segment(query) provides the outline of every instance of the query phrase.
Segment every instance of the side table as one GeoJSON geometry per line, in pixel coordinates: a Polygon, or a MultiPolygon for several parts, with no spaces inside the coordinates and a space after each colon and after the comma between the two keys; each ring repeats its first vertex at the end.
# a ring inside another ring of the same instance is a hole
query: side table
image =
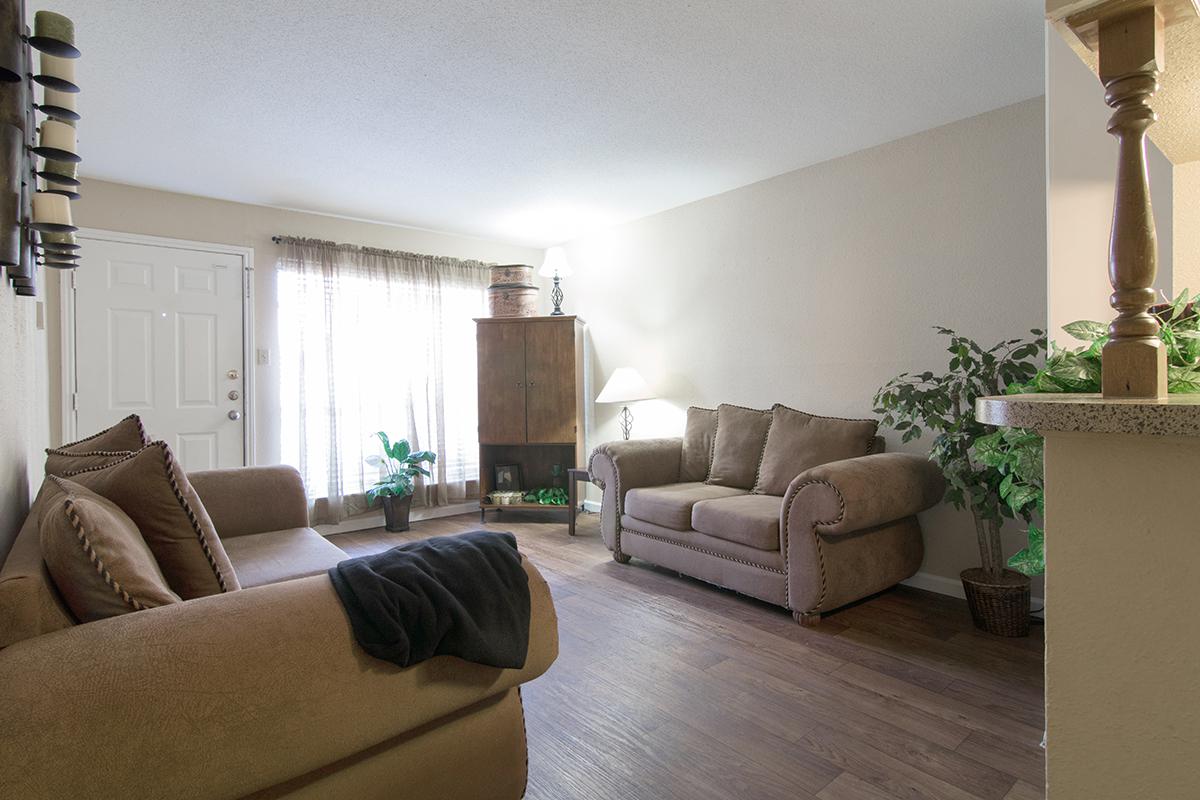
{"type": "Polygon", "coordinates": [[[585,469],[568,469],[567,473],[569,512],[568,532],[570,536],[576,536],[576,520],[579,509],[579,501],[577,483],[581,481],[591,483],[591,477],[589,471],[585,469]]]}

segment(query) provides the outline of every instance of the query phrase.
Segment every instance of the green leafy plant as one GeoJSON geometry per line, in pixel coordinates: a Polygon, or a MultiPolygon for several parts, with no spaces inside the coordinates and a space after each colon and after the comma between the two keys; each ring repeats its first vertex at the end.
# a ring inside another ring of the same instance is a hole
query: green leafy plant
{"type": "Polygon", "coordinates": [[[886,383],[875,396],[874,406],[883,424],[901,433],[904,443],[921,437],[926,430],[934,434],[930,456],[941,468],[949,485],[944,498],[959,509],[969,508],[974,517],[982,567],[991,576],[999,576],[1004,566],[999,533],[1003,519],[1020,515],[1001,494],[1007,475],[980,458],[976,443],[993,432],[975,418],[976,397],[1003,394],[1013,385],[1026,385],[1039,373],[1036,361],[1047,349],[1043,330],[1032,330],[1033,339],[1008,339],[987,349],[948,328],[938,326],[934,329],[949,340],[947,352],[951,353],[946,373],[903,374],[886,383]]]}
{"type": "Polygon", "coordinates": [[[1044,516],[1043,463],[1043,438],[1037,432],[1016,428],[1002,428],[977,440],[975,450],[980,462],[999,471],[1003,477],[999,486],[1000,497],[1015,517],[1019,517],[1029,523],[1027,530],[1028,545],[1009,559],[1007,563],[1009,567],[1029,576],[1040,575],[1044,570],[1044,529],[1038,524],[1033,524],[1035,519],[1040,520],[1044,516]]]}
{"type": "Polygon", "coordinates": [[[373,504],[377,498],[392,496],[403,497],[414,493],[416,476],[421,475],[429,478],[432,473],[421,464],[433,464],[436,460],[436,453],[427,450],[413,451],[409,442],[405,439],[399,439],[392,443],[385,432],[380,431],[375,434],[381,442],[384,456],[370,455],[365,460],[368,465],[378,468],[383,472],[383,477],[378,481],[366,493],[369,503],[373,504]]]}
{"type": "MultiPolygon", "coordinates": [[[[1001,487],[1001,497],[1015,514],[1029,520],[1035,511],[1039,517],[1044,513],[1043,438],[1035,432],[1017,429],[1003,429],[983,438],[976,444],[981,458],[1006,475],[1001,487]]],[[[1008,393],[1096,393],[1101,391],[1102,349],[1109,338],[1107,324],[1082,319],[1064,326],[1064,332],[1085,344],[1072,350],[1053,345],[1045,366],[1028,383],[1009,385],[1008,393]]],[[[1171,302],[1158,305],[1149,310],[1160,322],[1159,335],[1168,351],[1168,392],[1173,393],[1200,393],[1200,317],[1195,310],[1200,303],[1200,294],[1189,298],[1189,290],[1184,290],[1171,302]]],[[[1009,559],[1008,566],[1028,575],[1044,573],[1044,528],[1032,523],[1028,529],[1028,545],[1009,559]]]]}
{"type": "Polygon", "coordinates": [[[525,495],[524,500],[531,503],[535,502],[544,505],[567,505],[569,501],[567,492],[561,488],[545,488],[532,491],[525,495]]]}
{"type": "MultiPolygon", "coordinates": [[[[1103,347],[1109,340],[1107,324],[1082,319],[1064,326],[1063,331],[1085,345],[1074,349],[1064,349],[1054,345],[1044,367],[1026,384],[1012,387],[1011,393],[1096,393],[1101,391],[1101,359],[1103,347]]],[[[1195,307],[1200,303],[1200,293],[1189,300],[1188,290],[1184,290],[1172,302],[1155,306],[1149,310],[1160,320],[1159,335],[1167,349],[1168,365],[1168,391],[1172,393],[1200,393],[1200,318],[1195,307]]]]}

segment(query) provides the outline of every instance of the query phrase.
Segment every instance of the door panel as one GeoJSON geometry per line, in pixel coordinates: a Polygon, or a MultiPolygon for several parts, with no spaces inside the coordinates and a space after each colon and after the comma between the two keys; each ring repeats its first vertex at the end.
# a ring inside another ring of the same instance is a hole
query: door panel
{"type": "Polygon", "coordinates": [[[241,256],[156,245],[132,244],[89,239],[83,249],[80,268],[75,271],[76,429],[80,437],[102,430],[132,412],[141,416],[151,437],[168,442],[186,471],[244,465],[243,262],[241,256]]]}
{"type": "Polygon", "coordinates": [[[477,325],[479,406],[479,440],[481,444],[512,444],[526,442],[526,403],[525,324],[518,323],[481,323],[477,325]]]}
{"type": "Polygon", "coordinates": [[[574,321],[530,322],[525,325],[526,347],[528,443],[572,443],[576,440],[575,366],[574,321]]]}

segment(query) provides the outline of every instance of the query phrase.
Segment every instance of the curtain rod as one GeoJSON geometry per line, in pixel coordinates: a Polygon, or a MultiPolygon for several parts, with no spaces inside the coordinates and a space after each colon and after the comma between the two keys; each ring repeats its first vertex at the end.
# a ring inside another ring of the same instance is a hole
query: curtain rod
{"type": "Polygon", "coordinates": [[[496,262],[485,262],[473,259],[461,259],[449,256],[439,256],[406,251],[385,249],[319,239],[286,235],[273,235],[271,238],[274,243],[319,247],[391,257],[428,261],[435,263],[451,264],[486,269],[496,265],[496,262]]]}

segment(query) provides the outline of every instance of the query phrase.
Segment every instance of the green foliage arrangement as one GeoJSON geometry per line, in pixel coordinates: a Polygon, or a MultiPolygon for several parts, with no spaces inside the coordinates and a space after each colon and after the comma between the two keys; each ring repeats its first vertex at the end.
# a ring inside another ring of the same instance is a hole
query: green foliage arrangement
{"type": "Polygon", "coordinates": [[[992,434],[991,428],[976,420],[974,408],[976,397],[1007,393],[1012,386],[1025,386],[1039,374],[1036,361],[1047,349],[1043,330],[1032,330],[1033,339],[1007,339],[987,349],[948,328],[935,326],[937,333],[948,338],[949,361],[946,373],[903,374],[886,383],[874,397],[874,406],[883,424],[901,432],[904,443],[920,437],[927,430],[934,434],[930,457],[941,467],[948,484],[946,499],[957,508],[969,508],[974,516],[983,570],[996,577],[1004,570],[999,531],[1003,519],[1021,516],[1001,494],[1007,474],[981,459],[976,442],[992,434]]]}
{"type": "MultiPolygon", "coordinates": [[[[1044,513],[1043,440],[1036,432],[1017,429],[1001,429],[975,443],[980,459],[1005,475],[1000,488],[1002,498],[1014,514],[1029,520],[1036,511],[1038,518],[1044,513]]],[[[1064,326],[1064,332],[1085,344],[1072,350],[1053,345],[1045,366],[1026,384],[1008,386],[1008,393],[1097,393],[1101,391],[1102,348],[1109,338],[1107,324],[1083,319],[1064,326]]],[[[1200,393],[1200,317],[1195,310],[1200,303],[1200,294],[1190,298],[1186,289],[1171,302],[1155,306],[1150,310],[1160,321],[1159,335],[1167,348],[1168,362],[1168,392],[1181,394],[1200,393]]],[[[1028,530],[1028,546],[1009,559],[1010,567],[1030,576],[1044,573],[1044,528],[1031,524],[1028,530]]]]}
{"type": "Polygon", "coordinates": [[[561,488],[545,488],[532,491],[525,495],[524,501],[532,503],[534,502],[544,505],[567,505],[569,501],[567,492],[561,488]]]}
{"type": "MultiPolygon", "coordinates": [[[[1044,367],[1026,384],[1013,389],[1013,393],[1097,393],[1101,391],[1101,357],[1103,346],[1109,340],[1107,323],[1083,320],[1070,323],[1062,328],[1065,332],[1086,345],[1075,349],[1062,349],[1054,345],[1044,367]]],[[[1188,290],[1184,290],[1170,303],[1153,307],[1151,311],[1160,321],[1160,337],[1166,346],[1168,359],[1168,389],[1170,393],[1200,393],[1200,317],[1195,310],[1200,301],[1200,293],[1190,300],[1188,290]]]]}
{"type": "Polygon", "coordinates": [[[380,431],[375,434],[380,440],[385,456],[369,455],[365,460],[368,465],[384,470],[384,476],[366,492],[369,503],[373,504],[377,498],[391,496],[402,497],[410,495],[414,492],[416,475],[430,477],[432,473],[421,464],[433,464],[436,460],[436,453],[427,450],[412,451],[410,443],[404,438],[391,443],[386,432],[380,431]]]}

